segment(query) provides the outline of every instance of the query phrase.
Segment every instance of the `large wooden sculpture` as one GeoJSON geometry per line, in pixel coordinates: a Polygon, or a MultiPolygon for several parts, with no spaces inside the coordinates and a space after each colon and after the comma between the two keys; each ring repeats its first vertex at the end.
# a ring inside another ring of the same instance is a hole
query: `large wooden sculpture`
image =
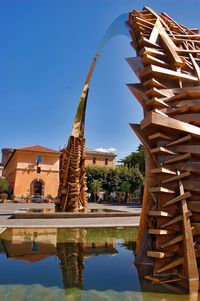
{"type": "Polygon", "coordinates": [[[136,264],[152,265],[152,273],[145,277],[156,282],[176,282],[187,285],[189,292],[197,292],[199,283],[198,260],[200,252],[200,130],[200,36],[196,28],[190,29],[176,22],[165,13],[158,14],[148,7],[144,7],[143,11],[134,11],[130,12],[128,21],[132,38],[132,45],[136,51],[136,57],[126,59],[141,83],[127,85],[143,108],[144,118],[140,124],[131,124],[132,128],[145,147],[146,155],[146,168],[145,185],[141,218],[136,249],[136,264]]]}
{"type": "Polygon", "coordinates": [[[68,140],[68,145],[61,151],[62,153],[60,165],[60,183],[59,187],[58,196],[60,200],[61,206],[62,211],[87,211],[87,190],[86,181],[85,158],[85,143],[84,132],[85,114],[87,103],[87,98],[89,90],[89,85],[90,79],[96,63],[98,56],[99,55],[95,55],[87,76],[81,96],[75,118],[71,135],[68,140]]]}

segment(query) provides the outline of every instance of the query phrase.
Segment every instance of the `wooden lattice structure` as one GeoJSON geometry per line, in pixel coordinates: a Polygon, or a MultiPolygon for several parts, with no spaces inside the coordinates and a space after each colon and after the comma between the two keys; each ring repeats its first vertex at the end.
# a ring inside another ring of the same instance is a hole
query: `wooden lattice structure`
{"type": "Polygon", "coordinates": [[[200,232],[200,119],[200,36],[196,28],[191,29],[176,22],[165,13],[158,14],[148,7],[144,7],[143,11],[134,11],[130,12],[128,21],[132,38],[132,45],[136,52],[136,57],[126,59],[141,83],[127,85],[143,108],[144,118],[140,124],[131,124],[132,128],[145,147],[146,155],[146,170],[142,211],[136,250],[136,264],[152,265],[152,273],[144,277],[156,282],[175,282],[186,285],[190,292],[198,292],[199,278],[200,232]]]}

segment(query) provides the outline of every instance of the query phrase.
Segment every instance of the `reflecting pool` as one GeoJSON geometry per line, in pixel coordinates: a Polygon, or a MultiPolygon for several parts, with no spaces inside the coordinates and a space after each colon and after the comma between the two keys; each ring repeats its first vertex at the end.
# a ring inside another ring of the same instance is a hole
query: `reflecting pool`
{"type": "Polygon", "coordinates": [[[134,264],[134,256],[135,242],[137,234],[137,228],[128,228],[67,229],[58,229],[54,228],[44,229],[10,229],[3,232],[0,237],[0,265],[1,269],[0,278],[0,300],[5,301],[33,301],[38,300],[47,301],[62,301],[66,300],[73,301],[98,301],[102,300],[147,301],[189,300],[194,301],[199,299],[194,296],[183,295],[182,291],[178,286],[166,284],[162,286],[145,281],[143,277],[134,264]]]}

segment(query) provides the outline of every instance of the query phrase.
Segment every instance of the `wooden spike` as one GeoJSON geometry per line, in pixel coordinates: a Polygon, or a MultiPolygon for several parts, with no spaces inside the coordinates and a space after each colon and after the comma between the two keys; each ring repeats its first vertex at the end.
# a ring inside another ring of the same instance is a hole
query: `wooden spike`
{"type": "Polygon", "coordinates": [[[178,236],[177,236],[169,241],[168,241],[160,246],[162,247],[160,248],[165,248],[180,242],[183,240],[183,235],[182,234],[178,236]]]}
{"type": "Polygon", "coordinates": [[[166,160],[161,163],[165,164],[169,164],[177,162],[186,160],[190,158],[191,156],[191,154],[190,153],[186,153],[186,154],[174,157],[174,158],[167,160],[166,160]]]}
{"type": "Polygon", "coordinates": [[[190,172],[188,171],[186,172],[179,174],[181,175],[174,176],[166,180],[163,180],[161,183],[163,184],[178,180],[186,177],[190,176],[190,172]]]}
{"type": "Polygon", "coordinates": [[[162,229],[166,227],[171,225],[180,221],[182,221],[183,217],[184,216],[180,215],[178,216],[166,223],[160,226],[161,228],[162,229]]]}
{"type": "Polygon", "coordinates": [[[191,138],[191,135],[186,135],[188,136],[185,136],[175,141],[169,143],[165,146],[167,147],[176,145],[181,144],[190,140],[191,140],[192,136],[191,138]]]}
{"type": "Polygon", "coordinates": [[[162,206],[163,208],[178,202],[184,200],[182,199],[186,199],[190,197],[191,197],[191,193],[188,191],[189,192],[185,192],[185,193],[174,198],[169,201],[168,201],[162,206]]]}
{"type": "Polygon", "coordinates": [[[182,264],[183,264],[184,260],[184,259],[182,256],[181,258],[177,259],[161,268],[157,270],[157,273],[161,273],[165,271],[173,268],[182,264]]]}

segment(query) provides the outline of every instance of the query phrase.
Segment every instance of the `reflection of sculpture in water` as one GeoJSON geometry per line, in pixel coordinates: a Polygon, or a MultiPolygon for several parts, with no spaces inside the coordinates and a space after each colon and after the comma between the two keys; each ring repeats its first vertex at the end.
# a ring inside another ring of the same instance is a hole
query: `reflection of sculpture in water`
{"type": "Polygon", "coordinates": [[[64,229],[58,229],[57,238],[57,255],[60,261],[60,266],[62,273],[63,284],[67,300],[81,300],[82,291],[84,287],[84,259],[102,254],[114,254],[116,251],[114,247],[113,241],[109,242],[99,242],[89,238],[86,232],[91,230],[83,229],[68,229],[68,232],[64,229]],[[75,288],[79,288],[80,290],[76,290],[75,288]]]}
{"type": "Polygon", "coordinates": [[[60,260],[60,265],[62,272],[63,284],[65,289],[68,288],[78,287],[81,288],[83,287],[83,271],[84,267],[83,260],[83,245],[82,243],[72,242],[60,242],[62,243],[57,243],[57,254],[60,260]]]}

